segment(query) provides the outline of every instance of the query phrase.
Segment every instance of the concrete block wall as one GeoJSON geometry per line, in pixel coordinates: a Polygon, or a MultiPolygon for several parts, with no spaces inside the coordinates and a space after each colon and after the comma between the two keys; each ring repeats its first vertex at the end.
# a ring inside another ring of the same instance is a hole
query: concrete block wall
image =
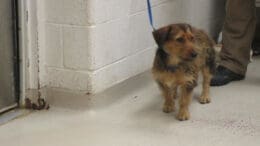
{"type": "Polygon", "coordinates": [[[223,21],[225,13],[225,4],[226,0],[195,0],[197,1],[191,0],[184,0],[183,9],[185,10],[184,15],[187,22],[197,27],[205,30],[211,36],[215,39],[217,39],[218,35],[222,28],[223,21]]]}
{"type": "Polygon", "coordinates": [[[39,9],[38,21],[39,45],[40,55],[39,53],[40,63],[40,81],[41,87],[54,87],[87,92],[91,90],[90,78],[91,72],[89,72],[88,67],[90,63],[89,47],[91,44],[90,33],[89,31],[91,27],[89,24],[89,0],[43,0],[45,1],[38,0],[38,11],[39,9]]]}
{"type": "MultiPolygon", "coordinates": [[[[38,19],[39,23],[40,74],[41,82],[41,86],[54,87],[84,91],[93,93],[101,91],[131,77],[150,69],[156,47],[151,34],[151,27],[149,26],[146,8],[146,0],[57,0],[40,1],[38,6],[41,12],[38,19]]],[[[188,22],[204,28],[211,33],[211,26],[220,22],[215,21],[222,17],[222,13],[212,11],[214,0],[198,0],[195,4],[194,0],[152,0],[154,16],[156,27],[178,22],[188,22]]]]}

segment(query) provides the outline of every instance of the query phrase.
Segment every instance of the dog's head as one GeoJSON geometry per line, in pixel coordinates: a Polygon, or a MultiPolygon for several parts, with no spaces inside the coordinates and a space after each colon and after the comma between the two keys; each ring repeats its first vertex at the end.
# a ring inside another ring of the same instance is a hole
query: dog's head
{"type": "Polygon", "coordinates": [[[174,24],[167,26],[159,29],[153,32],[154,38],[159,47],[165,51],[170,57],[170,58],[174,58],[178,60],[190,61],[196,58],[198,53],[196,51],[194,41],[195,43],[193,32],[192,34],[193,29],[190,25],[186,24],[174,24]]]}

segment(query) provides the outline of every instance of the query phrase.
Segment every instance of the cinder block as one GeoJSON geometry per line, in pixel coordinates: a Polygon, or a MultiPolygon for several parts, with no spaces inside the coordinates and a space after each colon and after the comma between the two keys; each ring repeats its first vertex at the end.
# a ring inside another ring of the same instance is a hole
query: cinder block
{"type": "MultiPolygon", "coordinates": [[[[142,11],[146,11],[147,9],[147,1],[145,0],[132,0],[131,3],[130,15],[131,14],[135,14],[142,11]]],[[[151,0],[151,3],[152,7],[155,7],[163,3],[166,3],[170,1],[178,1],[176,0],[151,0]]]]}
{"type": "Polygon", "coordinates": [[[206,21],[209,21],[215,18],[222,17],[223,17],[225,12],[225,8],[224,3],[225,5],[225,0],[217,0],[219,1],[211,0],[201,0],[195,1],[191,0],[187,0],[182,2],[183,7],[182,11],[183,15],[188,23],[190,23],[195,26],[200,27],[201,22],[204,21],[204,23],[209,23],[206,21]]]}
{"type": "Polygon", "coordinates": [[[152,48],[148,49],[146,49],[142,51],[123,59],[119,61],[109,65],[92,73],[92,92],[95,93],[99,92],[110,87],[127,79],[145,71],[151,68],[153,60],[153,58],[155,50],[152,48]]]}
{"type": "Polygon", "coordinates": [[[92,5],[93,8],[94,6],[94,12],[92,16],[92,21],[94,21],[93,24],[98,24],[113,20],[120,19],[124,18],[128,16],[130,10],[130,6],[131,0],[90,0],[92,5]]]}
{"type": "Polygon", "coordinates": [[[135,15],[133,15],[130,17],[129,34],[128,33],[129,37],[130,46],[129,53],[132,54],[143,50],[146,48],[151,48],[153,45],[155,48],[155,43],[152,36],[152,31],[153,31],[148,21],[146,12],[142,12],[135,15]]]}
{"type": "Polygon", "coordinates": [[[63,26],[62,28],[63,38],[64,58],[64,64],[65,68],[69,69],[80,70],[86,70],[89,68],[91,60],[90,55],[91,55],[89,52],[91,48],[90,47],[92,42],[91,41],[89,29],[88,27],[77,27],[67,26],[63,26]]]}
{"type": "Polygon", "coordinates": [[[89,8],[88,10],[89,4],[89,0],[44,0],[45,2],[45,6],[44,4],[45,11],[46,21],[49,22],[61,24],[82,25],[88,25],[89,13],[89,8]]]}
{"type": "Polygon", "coordinates": [[[45,51],[46,65],[52,67],[59,67],[59,68],[63,67],[63,56],[62,39],[61,27],[60,25],[46,24],[45,27],[45,51]]]}
{"type": "Polygon", "coordinates": [[[225,2],[222,0],[217,1],[213,0],[204,0],[194,1],[190,0],[187,4],[187,1],[183,3],[184,9],[184,10],[188,10],[185,13],[186,17],[188,20],[187,22],[198,28],[205,30],[210,35],[215,38],[218,34],[222,26],[222,19],[224,18],[225,6],[224,7],[225,2]]]}
{"type": "Polygon", "coordinates": [[[181,3],[177,1],[170,1],[166,3],[163,3],[154,8],[154,21],[155,25],[157,28],[163,26],[174,23],[179,23],[184,21],[184,16],[183,18],[181,3]]]}
{"type": "Polygon", "coordinates": [[[204,20],[209,20],[210,18],[214,18],[218,17],[223,16],[225,11],[224,7],[223,0],[216,1],[214,0],[201,0],[197,1],[192,1],[191,5],[192,7],[192,11],[190,12],[190,16],[191,16],[199,21],[204,20]]]}
{"type": "Polygon", "coordinates": [[[92,34],[93,34],[91,39],[92,39],[94,44],[90,51],[93,59],[92,61],[91,70],[95,70],[119,60],[123,58],[128,55],[131,48],[131,44],[129,42],[129,32],[130,30],[128,28],[129,24],[129,20],[128,18],[124,18],[116,21],[112,21],[107,23],[100,24],[93,28],[92,34]]]}
{"type": "Polygon", "coordinates": [[[46,70],[47,78],[46,76],[47,85],[48,87],[61,88],[79,91],[87,91],[85,92],[91,91],[91,81],[90,74],[87,72],[83,72],[72,70],[60,69],[49,67],[47,67],[46,70]]]}

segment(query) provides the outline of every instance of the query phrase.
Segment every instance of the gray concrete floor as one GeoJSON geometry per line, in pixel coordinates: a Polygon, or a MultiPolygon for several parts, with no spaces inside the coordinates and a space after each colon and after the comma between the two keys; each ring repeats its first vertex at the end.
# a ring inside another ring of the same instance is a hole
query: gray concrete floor
{"type": "Polygon", "coordinates": [[[242,81],[232,83],[226,86],[211,88],[212,103],[205,105],[199,104],[196,99],[199,95],[201,89],[201,85],[195,90],[193,101],[190,107],[191,117],[190,121],[181,122],[175,119],[176,113],[164,114],[161,109],[163,101],[160,95],[160,93],[149,72],[144,73],[104,92],[93,96],[71,93],[53,89],[47,93],[52,106],[49,111],[34,112],[27,116],[12,121],[0,126],[0,146],[101,146],[199,146],[260,146],[260,57],[251,63],[248,70],[247,78],[242,81]]]}

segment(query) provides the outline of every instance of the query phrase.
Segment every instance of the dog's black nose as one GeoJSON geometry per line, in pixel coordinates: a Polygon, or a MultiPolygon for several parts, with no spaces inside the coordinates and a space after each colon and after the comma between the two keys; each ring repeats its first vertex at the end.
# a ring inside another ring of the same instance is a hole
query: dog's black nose
{"type": "Polygon", "coordinates": [[[198,54],[194,51],[192,51],[191,56],[192,58],[196,58],[198,54]]]}

